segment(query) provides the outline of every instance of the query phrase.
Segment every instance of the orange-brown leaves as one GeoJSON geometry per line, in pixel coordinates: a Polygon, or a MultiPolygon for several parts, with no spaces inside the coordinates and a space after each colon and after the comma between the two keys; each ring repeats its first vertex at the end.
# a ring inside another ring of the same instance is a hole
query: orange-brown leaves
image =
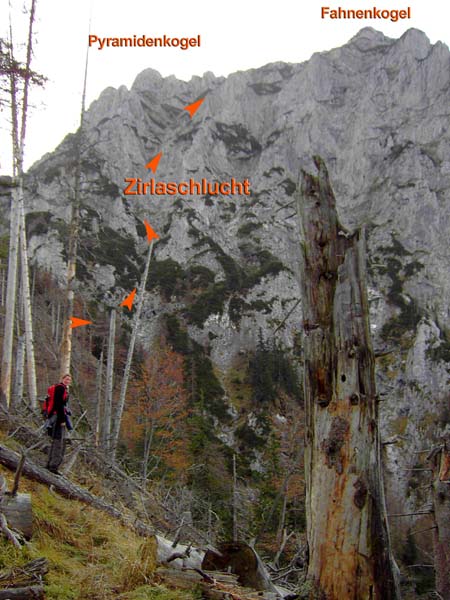
{"type": "Polygon", "coordinates": [[[179,474],[190,465],[187,449],[187,438],[186,423],[188,415],[187,396],[184,386],[183,365],[183,357],[168,348],[158,348],[153,354],[146,358],[142,366],[140,374],[134,382],[124,418],[123,435],[129,448],[144,447],[144,460],[154,468],[164,466],[179,474]]]}

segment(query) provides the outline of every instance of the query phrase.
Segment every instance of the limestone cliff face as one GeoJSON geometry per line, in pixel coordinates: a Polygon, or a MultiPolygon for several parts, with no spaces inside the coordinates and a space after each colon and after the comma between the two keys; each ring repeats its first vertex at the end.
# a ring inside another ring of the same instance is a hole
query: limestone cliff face
{"type": "MultiPolygon", "coordinates": [[[[402,498],[409,498],[411,472],[402,470],[420,461],[410,450],[426,447],[448,423],[448,387],[450,367],[450,273],[450,52],[441,42],[431,46],[424,33],[411,29],[397,41],[367,27],[341,48],[313,55],[308,62],[297,64],[276,63],[219,79],[209,72],[188,82],[162,77],[151,68],[139,74],[131,89],[106,89],[85,115],[87,142],[83,151],[83,238],[80,269],[84,287],[91,285],[98,299],[136,285],[146,241],[138,234],[140,221],[146,217],[162,237],[154,254],[181,282],[163,293],[160,287],[148,293],[147,314],[178,313],[187,324],[190,336],[209,348],[211,359],[223,372],[231,367],[239,354],[254,347],[260,328],[265,338],[275,333],[287,347],[292,347],[294,335],[302,333],[299,274],[299,227],[295,206],[299,168],[312,169],[311,156],[318,153],[327,164],[337,201],[339,217],[349,232],[362,225],[367,227],[371,320],[375,348],[386,353],[378,361],[378,381],[383,400],[383,438],[398,441],[386,447],[388,467],[402,498]],[[164,152],[155,177],[161,181],[250,179],[252,196],[221,197],[123,196],[124,177],[140,177],[146,182],[152,174],[144,165],[160,151],[164,152]],[[195,304],[189,307],[182,291],[182,278],[202,277],[208,279],[195,304]],[[182,108],[202,97],[206,99],[192,120],[182,108]]],[[[45,157],[30,170],[28,206],[32,251],[36,259],[60,274],[64,261],[61,242],[69,216],[68,185],[73,137],[68,137],[54,153],[45,157]]],[[[156,331],[157,319],[146,322],[144,332],[148,339],[156,331]]]]}

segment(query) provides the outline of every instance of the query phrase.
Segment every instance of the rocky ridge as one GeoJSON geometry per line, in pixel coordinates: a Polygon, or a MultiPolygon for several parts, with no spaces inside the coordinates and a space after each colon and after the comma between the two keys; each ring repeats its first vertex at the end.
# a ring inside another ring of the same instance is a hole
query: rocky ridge
{"type": "MultiPolygon", "coordinates": [[[[225,374],[242,354],[255,347],[260,329],[265,339],[275,334],[288,349],[303,333],[298,275],[300,228],[296,214],[298,172],[301,168],[312,169],[311,156],[318,154],[327,162],[341,220],[348,232],[365,225],[368,239],[368,281],[374,344],[379,353],[378,382],[382,400],[382,439],[396,442],[386,446],[389,497],[409,507],[419,507],[424,498],[412,487],[410,469],[421,461],[414,452],[427,448],[449,423],[450,323],[449,297],[450,227],[450,52],[443,43],[431,45],[425,34],[412,28],[396,41],[366,27],[343,47],[314,55],[303,64],[274,63],[224,78],[208,73],[184,83],[148,68],[137,77],[131,89],[106,89],[86,113],[86,140],[83,150],[83,207],[79,275],[100,303],[109,303],[137,284],[145,250],[141,221],[147,218],[162,237],[155,249],[155,260],[167,271],[148,295],[141,339],[148,344],[160,325],[153,315],[176,314],[187,325],[189,336],[207,348],[216,369],[225,374]],[[164,152],[155,178],[162,181],[250,179],[251,197],[124,197],[124,177],[150,178],[145,164],[160,151],[164,152]],[[201,291],[194,302],[184,295],[183,281],[197,282],[201,291]],[[192,120],[182,108],[203,96],[206,101],[192,120]]],[[[68,187],[75,136],[68,136],[54,153],[44,156],[29,172],[27,201],[31,253],[36,261],[63,278],[64,266],[63,244],[69,218],[68,187]]]]}

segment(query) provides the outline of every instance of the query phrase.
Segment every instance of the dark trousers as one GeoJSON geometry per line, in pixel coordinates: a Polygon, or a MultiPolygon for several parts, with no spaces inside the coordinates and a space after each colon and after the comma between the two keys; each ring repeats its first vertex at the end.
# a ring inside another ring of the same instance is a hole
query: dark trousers
{"type": "Polygon", "coordinates": [[[65,439],[66,427],[57,423],[49,430],[49,434],[52,438],[51,445],[49,449],[47,467],[49,470],[54,471],[58,470],[63,461],[65,450],[65,439]]]}

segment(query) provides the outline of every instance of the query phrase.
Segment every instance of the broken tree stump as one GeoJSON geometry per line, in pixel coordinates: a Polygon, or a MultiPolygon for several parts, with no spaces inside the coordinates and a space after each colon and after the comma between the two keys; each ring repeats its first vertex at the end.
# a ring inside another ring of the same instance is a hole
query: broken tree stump
{"type": "Polygon", "coordinates": [[[427,458],[432,463],[433,469],[433,483],[432,487],[433,509],[433,515],[435,527],[433,531],[434,561],[436,576],[436,590],[442,598],[450,598],[450,436],[447,436],[442,445],[433,450],[427,458]]]}
{"type": "Polygon", "coordinates": [[[364,232],[349,233],[339,224],[334,196],[325,164],[320,157],[314,157],[318,175],[301,172],[301,191],[298,208],[303,232],[302,246],[303,250],[302,273],[304,327],[304,381],[306,424],[305,465],[307,532],[309,550],[308,577],[315,586],[317,596],[333,600],[347,598],[393,600],[399,597],[395,564],[391,555],[380,463],[380,441],[378,425],[378,401],[375,387],[374,358],[370,337],[365,276],[364,232]]]}
{"type": "Polygon", "coordinates": [[[8,523],[9,527],[21,533],[27,540],[31,539],[33,532],[32,507],[30,494],[19,493],[15,496],[9,495],[4,495],[0,502],[0,512],[4,514],[8,523]]]}
{"type": "Polygon", "coordinates": [[[4,518],[2,521],[2,529],[9,538],[9,528],[20,533],[27,539],[31,539],[33,531],[33,527],[31,498],[30,494],[17,493],[19,475],[23,466],[23,461],[19,461],[20,472],[17,468],[15,480],[12,492],[8,492],[6,481],[0,474],[0,512],[4,518]]]}

